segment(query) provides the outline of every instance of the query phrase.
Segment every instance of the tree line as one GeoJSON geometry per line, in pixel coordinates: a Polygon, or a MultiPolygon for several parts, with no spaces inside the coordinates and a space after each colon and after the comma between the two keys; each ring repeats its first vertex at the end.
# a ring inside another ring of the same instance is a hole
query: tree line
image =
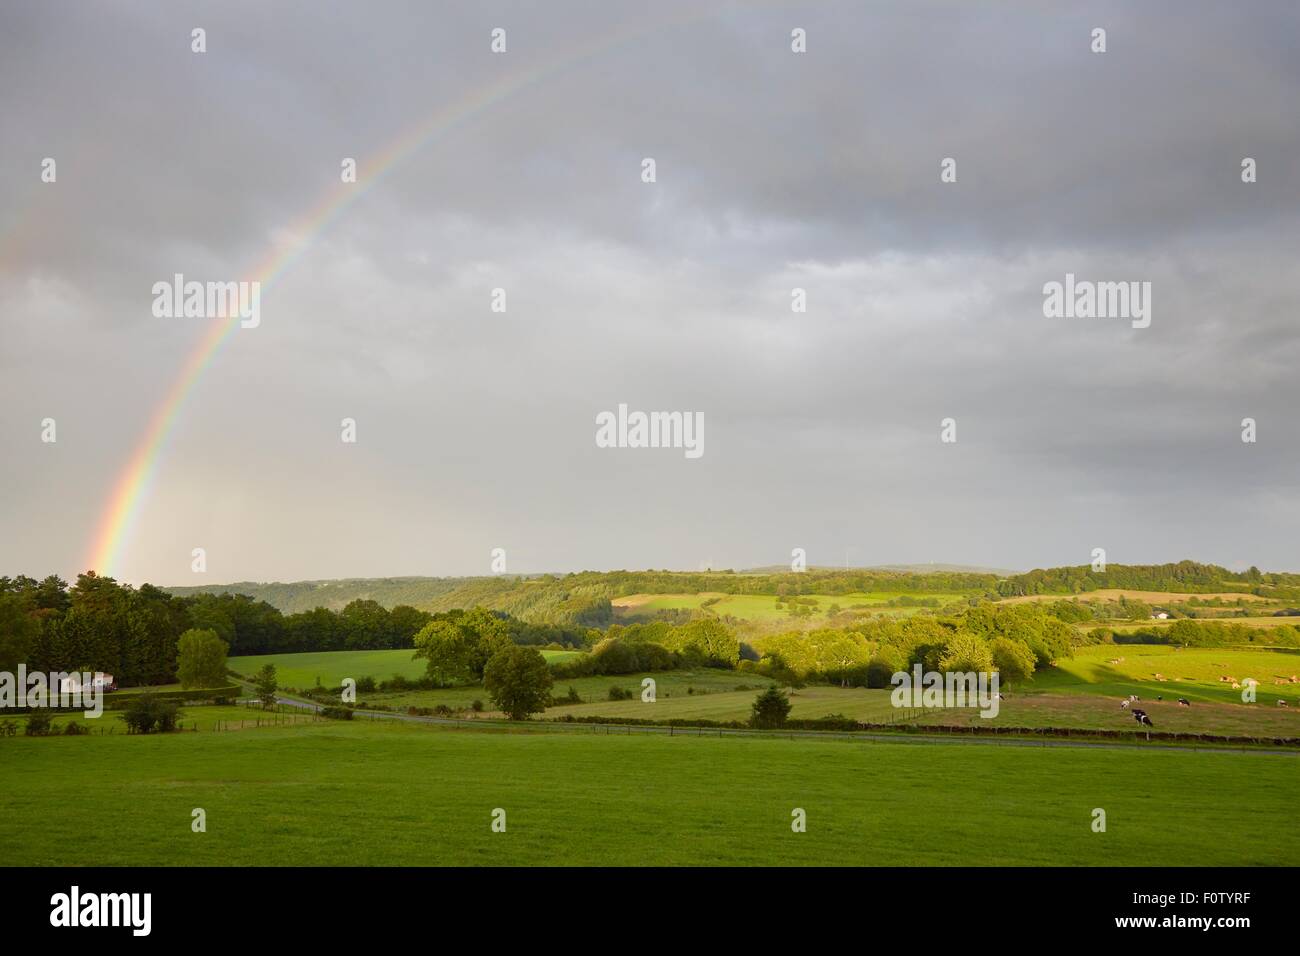
{"type": "MultiPolygon", "coordinates": [[[[120,686],[158,685],[176,681],[178,640],[188,629],[211,631],[228,646],[230,656],[317,651],[415,648],[414,636],[433,621],[453,619],[465,611],[433,613],[402,604],[389,609],[373,600],[354,599],[339,611],[322,608],[286,615],[267,602],[236,594],[172,594],[147,583],[136,588],[88,571],[71,584],[59,578],[0,577],[0,670],[14,671],[20,662],[37,671],[101,671],[113,674],[120,686]]],[[[508,639],[517,644],[587,647],[597,638],[586,628],[532,623],[498,615],[508,639]]]]}
{"type": "Polygon", "coordinates": [[[1081,593],[1106,588],[1195,593],[1206,593],[1215,591],[1268,594],[1287,599],[1300,595],[1300,573],[1265,573],[1254,567],[1241,572],[1232,572],[1222,567],[1189,561],[1156,565],[1130,565],[1108,564],[1104,571],[1095,571],[1088,565],[1035,570],[996,581],[996,592],[1002,596],[1081,593]]]}
{"type": "Polygon", "coordinates": [[[1073,655],[1074,647],[1087,641],[1074,628],[1047,611],[1031,604],[1005,605],[983,602],[952,616],[919,615],[906,618],[872,618],[844,627],[781,634],[761,639],[758,660],[742,660],[738,666],[791,685],[821,680],[848,686],[887,687],[893,674],[921,664],[924,671],[947,672],[998,671],[1005,682],[1028,681],[1037,670],[1073,655]]]}

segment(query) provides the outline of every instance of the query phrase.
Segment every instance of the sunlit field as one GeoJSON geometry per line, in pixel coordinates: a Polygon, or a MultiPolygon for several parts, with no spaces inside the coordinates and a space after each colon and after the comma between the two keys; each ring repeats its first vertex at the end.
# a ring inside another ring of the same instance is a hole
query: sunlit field
{"type": "Polygon", "coordinates": [[[97,865],[685,865],[1290,865],[1300,853],[1300,831],[1294,826],[1296,757],[1259,754],[1022,747],[985,744],[876,744],[833,740],[635,736],[447,730],[395,722],[323,722],[231,732],[0,740],[6,785],[0,789],[0,818],[7,859],[32,864],[85,864],[87,844],[68,835],[98,832],[110,821],[113,835],[93,850],[97,865]],[[1091,832],[1091,811],[1106,807],[1108,832],[1091,832]],[[191,833],[191,811],[206,810],[207,833],[191,833]],[[791,833],[791,811],[806,811],[807,833],[791,833]],[[493,809],[507,812],[507,833],[490,831],[493,809]]]}

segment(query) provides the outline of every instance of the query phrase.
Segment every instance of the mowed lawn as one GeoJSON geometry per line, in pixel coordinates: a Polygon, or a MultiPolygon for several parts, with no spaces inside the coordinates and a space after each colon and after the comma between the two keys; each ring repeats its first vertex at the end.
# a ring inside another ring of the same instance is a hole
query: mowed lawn
{"type": "Polygon", "coordinates": [[[834,741],[511,733],[365,722],[352,724],[325,723],[233,733],[0,740],[0,840],[4,862],[28,865],[507,865],[511,864],[602,865],[822,864],[827,865],[1293,865],[1300,861],[1300,830],[1293,825],[1300,758],[1259,754],[834,741]],[[1093,833],[1090,825],[1095,807],[1107,811],[1107,833],[1093,833]],[[191,810],[206,810],[207,833],[191,833],[191,810]],[[790,831],[793,808],[807,811],[807,833],[790,831]],[[507,833],[490,831],[494,807],[507,813],[507,833]]]}
{"type": "MultiPolygon", "coordinates": [[[[278,681],[282,687],[308,689],[316,686],[318,678],[323,687],[338,687],[345,678],[359,679],[368,676],[380,681],[399,676],[413,680],[425,676],[426,661],[414,658],[412,649],[389,650],[337,651],[231,657],[227,663],[231,670],[249,677],[267,663],[276,666],[278,681]]],[[[581,651],[564,651],[542,650],[543,654],[551,663],[581,655],[581,651]]]]}

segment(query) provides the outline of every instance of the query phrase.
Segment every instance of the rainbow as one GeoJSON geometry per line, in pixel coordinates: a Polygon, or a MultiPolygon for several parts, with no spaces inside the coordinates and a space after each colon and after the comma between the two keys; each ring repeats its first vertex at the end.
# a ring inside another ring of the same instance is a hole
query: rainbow
{"type": "MultiPolygon", "coordinates": [[[[354,184],[337,183],[288,233],[289,238],[275,245],[251,273],[250,280],[260,282],[264,295],[326,228],[407,158],[450,131],[505,100],[592,57],[641,35],[702,18],[708,11],[695,10],[657,23],[625,24],[531,70],[508,75],[415,124],[357,170],[359,180],[354,184]]],[[[86,566],[103,575],[113,575],[153,486],[168,439],[205,371],[240,323],[238,315],[213,324],[186,359],[178,376],[154,411],[145,432],[116,481],[94,533],[86,566]]]]}

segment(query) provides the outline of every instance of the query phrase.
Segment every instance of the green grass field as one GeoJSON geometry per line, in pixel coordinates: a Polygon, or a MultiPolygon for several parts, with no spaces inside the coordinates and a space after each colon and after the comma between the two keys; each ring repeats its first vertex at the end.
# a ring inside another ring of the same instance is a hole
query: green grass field
{"type": "Polygon", "coordinates": [[[506,865],[510,864],[613,865],[821,864],[826,865],[1294,865],[1300,861],[1300,832],[1294,825],[1298,757],[1256,754],[803,740],[460,731],[379,722],[323,723],[226,733],[0,740],[0,842],[7,860],[32,865],[506,865]],[[807,812],[807,833],[790,832],[791,809],[807,812]],[[1099,806],[1107,813],[1107,833],[1091,832],[1092,811],[1099,806]],[[207,833],[191,833],[191,810],[206,810],[207,833]],[[492,810],[507,812],[507,833],[490,832],[492,810]]]}
{"type": "MultiPolygon", "coordinates": [[[[1291,668],[1300,668],[1300,654],[1258,649],[1184,649],[1142,645],[1081,647],[1076,656],[1036,675],[1034,680],[1008,689],[996,718],[983,718],[971,709],[934,709],[914,712],[908,719],[918,723],[1040,728],[1079,728],[1133,730],[1136,725],[1129,712],[1119,707],[1120,699],[1137,693],[1158,731],[1246,736],[1300,737],[1300,685],[1273,685],[1273,675],[1291,674],[1291,668]],[[1230,685],[1217,681],[1221,673],[1259,679],[1256,704],[1247,705],[1230,685]],[[1186,697],[1193,706],[1179,707],[1178,697],[1186,697]],[[1275,705],[1279,696],[1289,701],[1286,709],[1275,705]],[[1120,664],[1110,665],[1109,659],[1125,658],[1120,664]],[[1156,681],[1156,673],[1169,679],[1156,681]]],[[[663,694],[662,686],[653,705],[640,700],[608,701],[605,694],[579,689],[585,703],[550,708],[545,716],[606,717],[625,719],[705,719],[727,721],[748,719],[756,690],[734,691],[719,680],[706,695],[663,694]]],[[[793,718],[809,719],[838,714],[867,723],[891,722],[901,717],[890,701],[890,691],[813,685],[797,690],[791,698],[793,718]]],[[[635,688],[639,678],[593,678],[635,688]]],[[[736,676],[755,689],[767,683],[753,674],[736,676]]]]}
{"type": "Polygon", "coordinates": [[[1059,661],[1057,667],[1038,673],[1027,687],[1035,690],[1107,695],[1118,698],[1134,692],[1145,698],[1160,694],[1167,697],[1240,704],[1241,693],[1219,677],[1236,677],[1240,683],[1249,677],[1258,681],[1257,694],[1259,702],[1273,707],[1280,696],[1293,707],[1300,707],[1300,683],[1274,683],[1300,673],[1300,651],[1289,649],[1236,648],[1176,648],[1165,645],[1113,645],[1078,647],[1073,658],[1059,661]]]}
{"type": "MultiPolygon", "coordinates": [[[[693,692],[718,693],[735,690],[739,687],[749,688],[747,699],[752,699],[754,693],[770,684],[769,680],[756,675],[711,668],[699,668],[631,675],[584,677],[556,681],[551,692],[556,697],[564,696],[572,686],[586,702],[608,701],[609,689],[615,686],[635,693],[639,702],[644,676],[656,680],[656,693],[659,700],[690,700],[693,692]]],[[[394,708],[447,706],[455,710],[467,710],[475,699],[482,700],[491,711],[491,701],[481,685],[396,692],[379,692],[363,695],[366,704],[381,704],[394,708]]]]}
{"type": "MultiPolygon", "coordinates": [[[[322,687],[338,687],[345,678],[358,679],[369,676],[380,682],[398,675],[408,679],[417,679],[425,675],[426,661],[414,658],[412,649],[320,652],[233,657],[227,662],[231,670],[249,677],[268,662],[276,667],[278,680],[282,687],[308,689],[316,686],[318,677],[322,687]]],[[[583,652],[543,650],[543,654],[549,662],[557,662],[578,656],[583,652]]]]}
{"type": "MultiPolygon", "coordinates": [[[[1192,619],[1199,623],[1204,622],[1227,624],[1240,624],[1248,627],[1259,628],[1286,626],[1300,626],[1300,617],[1271,615],[1259,616],[1208,616],[1192,619]]],[[[1098,626],[1116,633],[1131,633],[1137,631],[1157,631],[1175,624],[1177,619],[1159,620],[1102,622],[1094,621],[1077,624],[1076,628],[1086,632],[1098,626]]]]}
{"type": "MultiPolygon", "coordinates": [[[[228,731],[272,726],[295,725],[323,720],[298,708],[285,705],[269,710],[256,706],[199,704],[181,707],[180,727],[185,732],[228,731]]],[[[127,731],[126,725],[120,718],[120,712],[106,710],[99,718],[87,718],[80,713],[56,715],[51,723],[54,733],[63,733],[69,723],[75,722],[94,735],[124,735],[127,731]]],[[[21,732],[27,720],[24,715],[16,715],[12,718],[21,732]]]]}
{"type": "MultiPolygon", "coordinates": [[[[999,706],[997,717],[985,718],[974,708],[894,709],[889,690],[811,686],[796,690],[791,698],[791,718],[808,719],[840,715],[865,723],[914,723],[920,725],[992,726],[1030,728],[1076,728],[1131,731],[1139,729],[1130,712],[1119,707],[1118,701],[1097,695],[1054,693],[1011,693],[999,706]]],[[[1300,737],[1300,710],[1253,705],[1198,702],[1189,708],[1181,707],[1168,695],[1164,702],[1144,698],[1142,703],[1157,731],[1254,737],[1300,737]]],[[[546,718],[572,717],[576,719],[596,717],[623,719],[744,721],[749,718],[756,691],[718,693],[656,700],[604,701],[548,708],[546,718]]]]}
{"type": "MultiPolygon", "coordinates": [[[[1300,684],[1275,685],[1273,681],[1300,669],[1300,653],[1252,648],[1175,648],[1149,645],[1103,645],[1079,648],[1074,657],[1036,675],[1034,680],[1009,689],[996,718],[983,718],[970,709],[916,711],[907,720],[921,724],[985,725],[1006,727],[1134,730],[1131,713],[1118,707],[1121,698],[1137,693],[1158,731],[1268,737],[1300,737],[1300,684]],[[1256,704],[1244,705],[1239,692],[1217,679],[1223,675],[1258,679],[1256,704]],[[1190,699],[1192,708],[1178,707],[1178,697],[1190,699]],[[1280,696],[1291,705],[1285,709],[1275,705],[1280,696]]],[[[545,717],[746,721],[756,694],[772,682],[756,674],[704,668],[647,674],[576,678],[558,681],[551,692],[559,699],[572,687],[584,702],[549,707],[545,717]],[[656,680],[656,701],[652,704],[640,700],[642,678],[656,680]],[[634,693],[632,700],[609,701],[611,686],[634,693]]],[[[408,651],[364,651],[235,658],[231,666],[249,673],[268,660],[277,665],[282,686],[313,687],[317,673],[326,686],[336,685],[345,677],[378,667],[377,678],[401,664],[409,667],[404,676],[420,676],[422,662],[410,659],[408,651]]],[[[814,685],[799,689],[792,698],[792,718],[808,719],[837,715],[868,723],[896,722],[902,717],[890,702],[889,691],[814,685]]],[[[394,709],[447,707],[466,712],[477,699],[493,714],[493,703],[480,685],[452,688],[363,694],[358,703],[394,709]]]]}
{"type": "MultiPolygon", "coordinates": [[[[777,622],[792,619],[787,605],[777,606],[774,595],[743,595],[703,592],[696,594],[634,595],[612,599],[615,610],[625,615],[640,612],[675,609],[699,610],[706,609],[719,615],[757,622],[777,622]]],[[[902,592],[861,592],[839,595],[799,595],[801,599],[813,601],[812,611],[815,616],[825,617],[833,605],[844,611],[854,610],[906,614],[915,613],[918,608],[887,608],[886,603],[897,598],[935,599],[941,605],[963,598],[962,594],[933,592],[906,594],[902,592]]]]}

